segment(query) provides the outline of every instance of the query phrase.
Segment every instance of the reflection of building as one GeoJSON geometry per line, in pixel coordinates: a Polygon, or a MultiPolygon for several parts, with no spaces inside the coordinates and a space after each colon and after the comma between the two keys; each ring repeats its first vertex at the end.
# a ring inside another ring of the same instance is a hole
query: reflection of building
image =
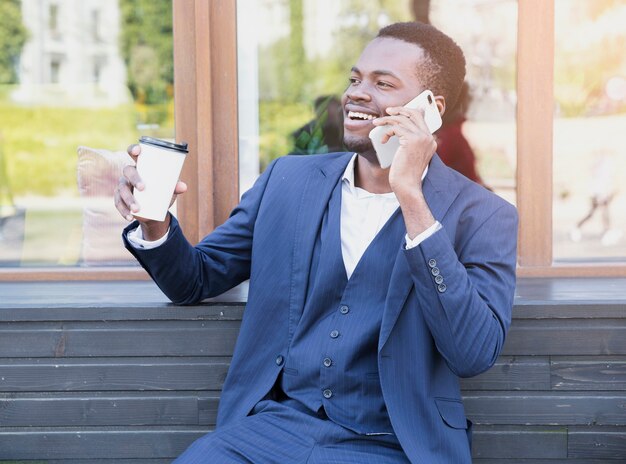
{"type": "Polygon", "coordinates": [[[20,61],[19,77],[21,85],[14,95],[15,100],[26,103],[41,103],[80,105],[114,105],[128,101],[124,64],[119,53],[120,11],[118,2],[114,0],[22,0],[22,16],[30,36],[24,48],[20,61]]]}

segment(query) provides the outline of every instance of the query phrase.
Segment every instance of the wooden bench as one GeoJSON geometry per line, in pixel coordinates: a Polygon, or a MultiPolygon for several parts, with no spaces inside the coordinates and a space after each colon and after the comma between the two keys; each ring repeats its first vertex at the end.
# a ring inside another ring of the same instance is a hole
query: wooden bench
{"type": "MultiPolygon", "coordinates": [[[[213,429],[219,397],[240,324],[247,292],[245,285],[202,305],[182,307],[171,306],[152,282],[117,283],[34,283],[0,283],[0,461],[35,461],[43,463],[167,464],[196,438],[213,429]]],[[[570,463],[589,464],[626,462],[626,279],[525,279],[519,282],[512,327],[502,355],[490,372],[462,382],[467,415],[475,422],[474,463],[570,463]]]]}

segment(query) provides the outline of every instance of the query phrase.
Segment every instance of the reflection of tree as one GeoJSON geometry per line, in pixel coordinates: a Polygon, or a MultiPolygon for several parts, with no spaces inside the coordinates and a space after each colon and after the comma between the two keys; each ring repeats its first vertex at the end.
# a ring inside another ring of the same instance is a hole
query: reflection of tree
{"type": "Polygon", "coordinates": [[[161,103],[171,96],[171,89],[173,82],[173,52],[172,29],[172,0],[120,0],[120,5],[122,17],[121,48],[122,54],[128,67],[128,84],[135,100],[141,103],[161,103]]]}
{"type": "Polygon", "coordinates": [[[561,14],[557,14],[557,19],[555,65],[555,95],[561,115],[567,117],[620,111],[620,104],[612,105],[607,99],[604,87],[610,77],[618,75],[626,75],[626,57],[623,52],[626,47],[626,31],[623,26],[626,21],[626,6],[623,1],[607,0],[598,0],[591,2],[557,2],[557,8],[563,8],[561,14]]]}
{"type": "Polygon", "coordinates": [[[23,24],[20,6],[20,0],[0,0],[0,84],[11,84],[17,82],[17,68],[16,64],[21,52],[23,46],[27,39],[28,35],[26,28],[23,24]]]}

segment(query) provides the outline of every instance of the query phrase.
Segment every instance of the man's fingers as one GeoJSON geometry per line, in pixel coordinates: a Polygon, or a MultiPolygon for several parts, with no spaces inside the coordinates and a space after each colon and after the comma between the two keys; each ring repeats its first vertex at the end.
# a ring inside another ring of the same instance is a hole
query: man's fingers
{"type": "Polygon", "coordinates": [[[141,147],[137,144],[132,144],[127,148],[127,152],[136,163],[137,158],[139,155],[141,151],[141,147]]]}
{"type": "Polygon", "coordinates": [[[129,208],[128,204],[123,200],[121,192],[120,186],[118,185],[114,192],[114,202],[116,207],[119,212],[126,220],[131,221],[133,218],[132,213],[129,208]]]}
{"type": "Polygon", "coordinates": [[[175,188],[174,193],[175,194],[181,194],[186,192],[188,188],[186,183],[181,181],[178,181],[175,188]]]}
{"type": "Polygon", "coordinates": [[[145,186],[142,181],[135,166],[128,165],[123,168],[123,173],[125,178],[129,181],[131,185],[139,190],[144,190],[145,186]]]}

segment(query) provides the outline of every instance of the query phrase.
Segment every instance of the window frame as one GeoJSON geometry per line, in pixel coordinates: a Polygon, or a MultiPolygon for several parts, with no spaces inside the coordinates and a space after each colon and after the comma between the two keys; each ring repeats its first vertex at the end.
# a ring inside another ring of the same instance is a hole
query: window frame
{"type": "MultiPolygon", "coordinates": [[[[178,0],[173,2],[176,139],[189,142],[190,151],[181,177],[188,183],[189,191],[178,200],[179,219],[190,242],[195,243],[224,221],[239,199],[237,68],[236,0],[178,0]]],[[[525,277],[626,277],[626,263],[576,263],[558,264],[553,262],[553,240],[552,217],[553,180],[554,22],[554,0],[518,0],[517,67],[517,206],[520,220],[517,276],[525,277]]],[[[0,269],[0,281],[79,280],[149,280],[147,273],[139,268],[118,267],[114,268],[89,268],[54,269],[14,268],[0,269]]]]}

